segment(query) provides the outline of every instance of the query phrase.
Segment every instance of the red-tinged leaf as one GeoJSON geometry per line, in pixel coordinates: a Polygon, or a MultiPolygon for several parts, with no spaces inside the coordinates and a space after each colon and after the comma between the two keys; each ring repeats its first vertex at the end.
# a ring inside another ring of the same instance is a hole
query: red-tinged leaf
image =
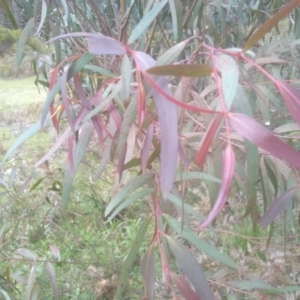
{"type": "Polygon", "coordinates": [[[27,259],[34,261],[37,259],[37,255],[33,252],[25,248],[18,248],[20,249],[16,250],[16,253],[22,256],[27,259]]]}
{"type": "Polygon", "coordinates": [[[212,71],[211,67],[204,65],[184,64],[186,65],[167,65],[157,66],[147,69],[147,73],[154,75],[170,76],[191,77],[199,77],[211,75],[212,71]]]}
{"type": "Polygon", "coordinates": [[[202,300],[210,300],[214,299],[214,297],[209,284],[198,262],[189,249],[180,242],[169,236],[165,236],[168,242],[169,246],[175,257],[179,265],[192,284],[195,290],[196,295],[202,300]]]}
{"type": "Polygon", "coordinates": [[[176,284],[180,293],[183,297],[184,299],[193,300],[201,300],[196,293],[191,287],[185,280],[184,278],[172,272],[171,275],[171,276],[176,284]]]}
{"type": "Polygon", "coordinates": [[[270,131],[262,125],[253,119],[245,115],[237,113],[229,113],[229,121],[230,125],[235,131],[261,148],[277,157],[285,160],[294,166],[300,169],[300,153],[284,142],[277,137],[273,135],[271,131],[270,131]]]}
{"type": "Polygon", "coordinates": [[[138,87],[138,124],[140,128],[144,120],[145,110],[145,103],[146,95],[144,87],[142,82],[141,75],[140,71],[138,69],[136,72],[136,76],[138,87]]]}
{"type": "Polygon", "coordinates": [[[98,55],[124,55],[126,52],[126,48],[124,44],[113,38],[100,34],[96,34],[84,32],[81,32],[77,33],[73,33],[63,34],[55,37],[50,40],[49,42],[59,39],[74,37],[83,37],[87,38],[88,42],[89,51],[91,54],[98,55]]]}
{"type": "MultiPolygon", "coordinates": [[[[74,75],[74,85],[77,93],[83,105],[88,112],[92,110],[92,105],[88,100],[85,94],[85,92],[82,86],[80,78],[78,74],[74,75]]],[[[111,139],[114,139],[101,121],[100,116],[96,115],[91,118],[94,127],[98,136],[99,141],[101,149],[102,151],[104,147],[103,136],[102,128],[106,132],[111,139]]]]}
{"type": "Polygon", "coordinates": [[[154,299],[154,295],[155,275],[155,271],[154,250],[154,244],[151,244],[143,258],[141,263],[140,272],[143,277],[144,281],[145,289],[145,299],[150,300],[154,299]]]}
{"type": "Polygon", "coordinates": [[[180,101],[176,99],[172,96],[164,91],[146,72],[142,72],[144,77],[154,90],[162,95],[162,96],[178,106],[188,110],[190,110],[195,112],[213,114],[218,113],[217,111],[205,109],[203,108],[199,108],[180,101]]]}
{"type": "Polygon", "coordinates": [[[300,0],[294,0],[294,1],[290,3],[282,8],[274,15],[270,18],[259,28],[250,36],[245,45],[243,49],[244,53],[245,52],[253,46],[257,42],[262,38],[273,28],[279,23],[279,21],[289,14],[292,10],[300,4],[300,0]]]}
{"type": "Polygon", "coordinates": [[[45,267],[47,275],[48,275],[51,287],[53,292],[54,298],[56,300],[60,299],[60,295],[58,285],[57,283],[55,271],[51,263],[49,262],[47,262],[45,267]]]}
{"type": "Polygon", "coordinates": [[[67,117],[68,121],[73,133],[75,133],[75,131],[73,119],[68,98],[67,85],[68,87],[68,73],[71,66],[71,64],[69,64],[64,67],[64,73],[63,71],[61,86],[62,100],[67,117]]]}
{"type": "MultiPolygon", "coordinates": [[[[152,90],[151,92],[155,101],[158,113],[161,135],[161,154],[160,158],[161,162],[160,175],[160,186],[164,196],[166,199],[172,187],[174,181],[177,165],[178,142],[177,119],[177,109],[175,105],[169,101],[166,100],[163,95],[155,90],[152,90]]],[[[155,63],[154,59],[145,53],[132,51],[132,55],[137,66],[146,74],[144,70],[154,65],[155,63]]],[[[156,83],[155,83],[163,93],[170,96],[171,93],[168,87],[168,82],[164,77],[160,77],[156,83]]],[[[147,76],[152,80],[148,74],[147,76]]]]}
{"type": "Polygon", "coordinates": [[[49,250],[50,249],[53,256],[57,262],[60,262],[61,260],[60,252],[58,247],[56,246],[58,245],[52,244],[49,246],[49,250]]]}
{"type": "Polygon", "coordinates": [[[208,128],[205,133],[204,137],[202,138],[200,146],[195,158],[196,163],[199,167],[200,168],[202,167],[209,149],[212,143],[214,138],[220,127],[220,124],[223,117],[223,114],[219,113],[215,117],[210,124],[208,128]]]}
{"type": "Polygon", "coordinates": [[[151,147],[154,130],[154,128],[153,124],[150,124],[147,130],[147,131],[144,143],[142,150],[141,158],[142,166],[142,171],[144,172],[146,168],[148,160],[151,147]]]}
{"type": "Polygon", "coordinates": [[[265,228],[276,218],[285,207],[293,198],[296,192],[298,187],[293,187],[284,193],[276,199],[274,201],[270,208],[269,208],[259,221],[262,227],[265,228]]]}
{"type": "Polygon", "coordinates": [[[235,155],[233,150],[231,144],[228,144],[225,150],[223,159],[222,180],[222,181],[219,193],[216,201],[212,210],[206,220],[200,225],[200,229],[203,229],[209,225],[216,217],[220,212],[224,206],[229,192],[234,174],[235,164],[235,155]]]}
{"type": "Polygon", "coordinates": [[[281,95],[287,106],[294,120],[300,125],[300,90],[297,88],[287,83],[281,82],[277,85],[277,86],[281,95]]]}

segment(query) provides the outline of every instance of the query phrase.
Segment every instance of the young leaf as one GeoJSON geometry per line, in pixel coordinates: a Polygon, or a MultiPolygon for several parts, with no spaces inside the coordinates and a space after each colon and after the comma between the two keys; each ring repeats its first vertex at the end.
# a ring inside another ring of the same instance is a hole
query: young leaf
{"type": "Polygon", "coordinates": [[[149,218],[145,219],[140,228],[137,234],[134,242],[123,265],[119,279],[118,284],[117,290],[115,295],[114,300],[120,300],[122,296],[123,292],[126,287],[129,273],[133,263],[136,258],[136,256],[142,243],[149,224],[151,220],[151,217],[147,217],[149,218]]]}
{"type": "Polygon", "coordinates": [[[276,156],[285,160],[294,166],[300,169],[300,153],[282,141],[277,137],[272,134],[269,130],[259,123],[253,119],[245,115],[237,113],[229,113],[229,122],[231,127],[238,133],[255,144],[259,147],[267,151],[276,156]]]}
{"type": "Polygon", "coordinates": [[[140,272],[143,277],[144,281],[145,289],[145,299],[149,300],[153,300],[154,298],[155,272],[154,249],[154,244],[151,244],[143,258],[141,263],[140,272]]]}
{"type": "Polygon", "coordinates": [[[235,166],[235,155],[233,150],[231,144],[228,144],[225,150],[223,160],[222,181],[219,193],[212,210],[206,220],[200,225],[200,229],[202,229],[208,226],[216,217],[220,212],[224,206],[226,201],[227,196],[230,189],[232,180],[233,178],[235,166]]]}
{"type": "Polygon", "coordinates": [[[176,284],[180,293],[184,298],[184,299],[193,300],[201,300],[199,297],[191,287],[185,280],[184,278],[172,272],[171,275],[171,276],[176,284]]]}
{"type": "Polygon", "coordinates": [[[224,115],[220,113],[215,116],[205,133],[204,137],[202,138],[200,146],[195,158],[196,163],[200,169],[201,168],[202,168],[204,162],[209,149],[212,143],[214,138],[219,130],[221,121],[224,115]]]}
{"type": "Polygon", "coordinates": [[[192,284],[198,297],[202,300],[209,300],[214,299],[214,297],[209,284],[206,279],[205,275],[201,269],[197,260],[196,259],[186,246],[183,245],[178,241],[169,236],[165,236],[168,242],[169,246],[175,257],[179,265],[192,284]]]}
{"type": "Polygon", "coordinates": [[[293,187],[284,193],[276,199],[274,201],[270,208],[269,208],[259,221],[262,227],[265,228],[277,217],[284,208],[293,198],[297,190],[297,187],[293,187]]]}
{"type": "Polygon", "coordinates": [[[35,261],[32,266],[29,274],[26,286],[25,296],[25,300],[31,300],[32,298],[32,293],[34,286],[36,273],[36,269],[37,265],[36,261],[35,261]]]}
{"type": "Polygon", "coordinates": [[[295,0],[290,3],[282,8],[274,15],[270,18],[259,28],[252,34],[246,42],[244,46],[243,51],[245,52],[249,49],[257,42],[262,38],[264,37],[266,33],[267,33],[279,23],[279,21],[289,14],[292,10],[300,4],[300,0],[295,0]]]}
{"type": "Polygon", "coordinates": [[[198,77],[207,76],[211,74],[212,73],[212,69],[208,66],[206,65],[202,65],[187,64],[183,65],[167,65],[157,66],[147,69],[147,73],[154,75],[170,76],[187,77],[198,77]]]}

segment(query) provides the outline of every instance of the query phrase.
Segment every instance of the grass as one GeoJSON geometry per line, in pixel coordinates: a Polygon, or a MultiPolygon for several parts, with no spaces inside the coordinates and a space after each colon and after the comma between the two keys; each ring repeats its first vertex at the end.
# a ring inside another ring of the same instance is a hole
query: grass
{"type": "MultiPolygon", "coordinates": [[[[63,149],[43,166],[37,169],[33,168],[34,163],[45,154],[55,140],[55,133],[48,129],[35,136],[28,141],[6,162],[1,170],[2,179],[5,184],[0,186],[1,199],[0,220],[0,274],[10,274],[10,278],[14,278],[15,284],[5,276],[0,284],[0,289],[6,290],[11,299],[24,299],[26,285],[32,264],[23,253],[16,254],[17,249],[25,249],[38,255],[34,288],[40,288],[39,299],[52,299],[53,293],[45,267],[45,261],[49,261],[55,270],[57,283],[61,292],[61,299],[110,299],[116,287],[116,278],[119,274],[123,263],[140,226],[140,219],[128,219],[116,220],[108,225],[103,218],[104,210],[110,198],[110,189],[113,184],[108,177],[108,182],[98,181],[94,183],[90,180],[95,159],[93,152],[89,151],[75,179],[69,207],[66,212],[61,209],[61,189],[66,155],[63,149]],[[54,245],[59,251],[60,258],[57,262],[57,254],[49,249],[54,245]]],[[[0,134],[3,138],[1,145],[0,160],[17,137],[27,128],[38,120],[46,92],[42,90],[38,93],[33,77],[20,79],[0,80],[0,117],[1,123],[0,134]]],[[[130,284],[125,299],[139,299],[142,295],[141,284],[142,280],[139,274],[138,262],[137,261],[129,279],[130,284]]]]}

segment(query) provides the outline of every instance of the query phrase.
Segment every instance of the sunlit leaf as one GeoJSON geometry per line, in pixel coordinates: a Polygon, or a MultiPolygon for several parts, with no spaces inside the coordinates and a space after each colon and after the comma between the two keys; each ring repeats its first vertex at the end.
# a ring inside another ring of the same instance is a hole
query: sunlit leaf
{"type": "Polygon", "coordinates": [[[295,0],[290,3],[282,8],[274,15],[270,18],[259,28],[252,34],[246,42],[244,46],[243,51],[245,52],[249,49],[257,42],[262,38],[273,28],[279,23],[279,21],[289,14],[294,8],[300,4],[300,0],[295,0]]]}
{"type": "Polygon", "coordinates": [[[209,284],[206,279],[205,275],[201,269],[197,260],[196,259],[187,247],[183,245],[178,241],[169,236],[165,236],[168,242],[169,246],[175,257],[179,265],[185,274],[192,284],[198,297],[202,300],[209,300],[214,299],[214,297],[209,284]]]}
{"type": "Polygon", "coordinates": [[[208,66],[206,65],[202,65],[186,64],[184,65],[169,65],[157,66],[147,69],[147,73],[154,75],[172,76],[193,77],[200,77],[209,75],[212,73],[212,69],[208,66]]]}
{"type": "Polygon", "coordinates": [[[245,115],[236,113],[229,113],[229,122],[231,127],[238,133],[255,144],[259,147],[267,151],[276,156],[285,160],[290,163],[294,166],[300,168],[300,153],[284,142],[277,137],[273,135],[271,131],[270,131],[262,125],[253,119],[245,115]]]}
{"type": "Polygon", "coordinates": [[[284,193],[276,199],[274,201],[270,208],[269,208],[259,221],[262,227],[265,228],[276,218],[285,207],[293,198],[296,192],[297,188],[293,187],[284,193]]]}
{"type": "Polygon", "coordinates": [[[145,299],[150,300],[154,299],[155,276],[155,271],[154,250],[154,244],[151,244],[148,249],[143,258],[141,263],[140,272],[143,277],[144,281],[145,289],[145,299]]]}
{"type": "Polygon", "coordinates": [[[220,212],[224,206],[230,189],[234,173],[235,165],[235,155],[233,150],[231,144],[228,144],[225,150],[223,159],[222,180],[222,181],[219,193],[214,205],[214,206],[206,220],[200,225],[200,229],[202,229],[208,226],[216,217],[220,212]]]}

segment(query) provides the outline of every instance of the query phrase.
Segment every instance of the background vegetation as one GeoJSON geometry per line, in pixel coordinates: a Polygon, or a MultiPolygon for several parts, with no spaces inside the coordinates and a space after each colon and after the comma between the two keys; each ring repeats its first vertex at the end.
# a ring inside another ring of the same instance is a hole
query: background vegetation
{"type": "Polygon", "coordinates": [[[0,232],[1,266],[0,291],[5,299],[164,299],[168,297],[178,299],[297,299],[299,295],[299,228],[298,221],[299,183],[298,178],[299,156],[292,148],[299,149],[298,75],[299,1],[121,1],[1,1],[2,12],[0,20],[13,30],[0,27],[1,49],[0,71],[2,76],[26,74],[30,68],[37,77],[20,80],[1,81],[1,167],[1,225],[0,232]],[[155,64],[164,67],[149,70],[151,74],[168,75],[170,90],[158,80],[156,93],[150,92],[154,85],[146,70],[155,64]],[[180,101],[176,109],[163,97],[158,99],[157,92],[173,95],[180,101]],[[35,82],[41,94],[30,94],[29,81],[35,82]],[[240,126],[234,126],[238,113],[248,116],[240,126]],[[160,102],[168,107],[163,116],[170,123],[163,125],[160,102]],[[253,136],[249,129],[250,125],[258,129],[253,136]],[[231,158],[231,148],[235,150],[235,164],[231,158]],[[205,114],[203,110],[220,112],[216,114],[205,114]],[[178,127],[179,136],[170,129],[178,127]],[[62,34],[63,39],[50,39],[62,34]]]}

